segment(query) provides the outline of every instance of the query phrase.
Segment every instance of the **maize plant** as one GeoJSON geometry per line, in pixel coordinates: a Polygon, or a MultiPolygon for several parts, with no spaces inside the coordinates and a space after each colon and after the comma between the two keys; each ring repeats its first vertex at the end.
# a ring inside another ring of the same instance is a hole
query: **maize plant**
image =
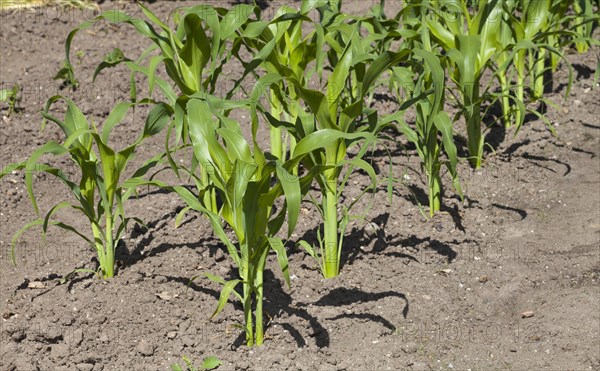
{"type": "MultiPolygon", "coordinates": [[[[566,46],[574,44],[579,53],[584,53],[588,50],[590,45],[600,45],[600,41],[592,37],[592,32],[600,19],[600,15],[593,10],[594,4],[589,0],[564,0],[560,1],[552,1],[550,5],[548,25],[542,33],[544,37],[544,42],[554,49],[562,52],[566,46]]],[[[557,70],[558,64],[561,59],[561,55],[557,53],[549,53],[550,69],[553,72],[557,70]]],[[[541,73],[541,66],[536,71],[536,81],[538,84],[536,96],[539,97],[540,88],[543,84],[543,78],[539,77],[541,73]]],[[[546,54],[545,49],[541,49],[540,52],[546,54]]]]}
{"type": "MultiPolygon", "coordinates": [[[[266,75],[259,84],[271,84],[283,79],[294,85],[300,98],[309,110],[308,114],[301,115],[294,125],[272,122],[271,124],[283,126],[300,142],[309,136],[322,136],[323,145],[306,157],[302,164],[308,169],[321,169],[316,177],[321,193],[321,202],[314,201],[323,218],[323,235],[318,231],[319,246],[317,250],[305,241],[299,242],[319,263],[324,277],[329,278],[338,276],[345,228],[349,220],[348,208],[343,208],[341,220],[338,212],[339,202],[345,183],[354,168],[360,169],[368,174],[374,187],[376,179],[372,166],[362,159],[369,146],[375,142],[375,132],[391,120],[378,121],[376,114],[370,115],[369,125],[362,125],[364,110],[364,99],[379,76],[391,66],[408,57],[409,52],[405,50],[397,53],[386,52],[370,63],[366,60],[358,58],[358,62],[354,63],[354,51],[353,44],[360,35],[355,31],[346,44],[326,85],[326,93],[305,88],[291,73],[286,76],[266,75]],[[353,84],[358,91],[355,97],[351,96],[352,89],[341,89],[349,83],[351,76],[357,77],[353,84]],[[347,151],[354,146],[361,147],[353,158],[348,158],[347,151]],[[344,168],[347,174],[339,181],[344,168]],[[353,70],[364,71],[353,75],[353,70]]],[[[294,155],[299,151],[297,146],[294,155]]]]}
{"type": "MultiPolygon", "coordinates": [[[[273,20],[268,23],[259,20],[247,26],[242,36],[248,48],[254,55],[253,60],[244,64],[246,69],[244,76],[250,72],[259,77],[258,72],[253,70],[254,66],[259,65],[269,74],[284,76],[292,76],[302,87],[307,88],[310,80],[315,74],[322,85],[325,66],[325,56],[335,55],[335,51],[331,50],[327,53],[322,52],[325,46],[325,39],[333,40],[337,32],[336,24],[341,21],[340,3],[338,1],[304,0],[299,11],[288,6],[284,6],[277,10],[273,20]],[[309,12],[316,9],[320,14],[320,22],[313,22],[308,16],[309,12]],[[304,26],[310,26],[309,31],[304,35],[304,26]]],[[[294,123],[305,110],[299,102],[297,90],[294,86],[281,79],[275,84],[269,85],[270,93],[269,100],[271,108],[266,120],[272,122],[283,122],[294,123]]],[[[271,153],[285,161],[288,150],[292,154],[296,138],[282,132],[280,125],[270,125],[271,153]]],[[[336,63],[330,60],[332,67],[336,63]]]]}
{"type": "MultiPolygon", "coordinates": [[[[547,42],[549,45],[559,50],[563,49],[565,45],[564,34],[560,31],[569,30],[569,24],[572,20],[571,16],[568,15],[568,12],[571,7],[572,0],[562,0],[558,1],[552,1],[550,8],[549,14],[547,42]]],[[[551,71],[554,72],[557,70],[560,59],[558,55],[550,54],[549,58],[551,71]]],[[[507,9],[514,9],[514,4],[513,4],[507,9]]]]}
{"type": "MultiPolygon", "coordinates": [[[[562,23],[564,20],[558,20],[552,16],[553,6],[552,2],[531,2],[523,2],[519,5],[523,7],[523,19],[528,23],[535,23],[535,25],[525,25],[524,32],[525,39],[534,42],[535,48],[528,48],[529,68],[531,72],[531,79],[532,99],[537,100],[543,98],[544,92],[544,73],[552,67],[546,67],[546,60],[550,49],[558,58],[562,58],[560,50],[551,45],[551,37],[561,36],[569,33],[562,30],[558,30],[550,23],[554,20],[562,23]],[[533,30],[527,30],[527,27],[533,28],[533,30]]],[[[523,35],[520,34],[520,30],[516,29],[515,38],[518,42],[523,40],[523,35]]],[[[514,27],[524,26],[524,23],[514,23],[512,19],[509,23],[514,27]]],[[[515,58],[515,63],[521,63],[518,51],[515,58]]],[[[517,64],[517,72],[521,66],[517,64]]],[[[521,94],[519,90],[517,94],[521,94]]]]}
{"type": "MultiPolygon", "coordinates": [[[[217,237],[224,243],[230,256],[238,269],[239,278],[228,281],[208,273],[207,278],[224,285],[213,317],[222,311],[231,293],[241,301],[244,311],[244,326],[247,346],[262,345],[264,338],[263,305],[264,289],[263,274],[269,252],[273,249],[277,254],[277,259],[288,286],[290,282],[287,255],[283,242],[277,235],[287,217],[287,238],[291,236],[297,223],[301,201],[308,190],[316,173],[316,169],[300,177],[292,173],[304,156],[331,140],[318,135],[308,136],[299,142],[291,159],[284,163],[279,159],[261,150],[255,138],[258,125],[253,125],[253,147],[243,138],[240,123],[225,116],[223,110],[219,108],[218,98],[205,100],[191,97],[188,102],[190,137],[196,160],[209,165],[210,186],[216,189],[222,204],[216,213],[202,203],[202,198],[182,186],[173,186],[157,181],[132,180],[127,186],[151,184],[174,190],[188,205],[181,213],[192,209],[200,212],[208,217],[217,237]],[[233,243],[225,233],[221,221],[225,222],[234,232],[237,244],[233,243]],[[273,206],[282,195],[284,203],[275,215],[273,206]],[[235,291],[239,284],[242,288],[241,292],[235,291]]],[[[203,183],[197,182],[197,187],[203,183]]]]}
{"type": "Polygon", "coordinates": [[[20,93],[20,87],[18,84],[14,84],[11,89],[4,89],[0,90],[0,103],[6,102],[8,107],[7,114],[9,116],[14,113],[20,110],[19,104],[21,100],[20,93]]]}
{"type": "MultiPolygon", "coordinates": [[[[224,65],[239,51],[241,40],[237,37],[243,25],[247,23],[255,7],[243,4],[236,5],[229,10],[205,5],[200,5],[189,8],[182,14],[175,13],[176,30],[172,29],[146,7],[139,3],[140,8],[148,20],[132,17],[120,11],[110,10],[104,12],[92,20],[83,23],[69,34],[66,43],[66,62],[69,69],[74,70],[70,61],[70,50],[73,39],[77,33],[90,27],[100,20],[104,20],[114,23],[127,23],[133,26],[138,33],[152,41],[153,45],[144,51],[135,63],[126,63],[133,72],[142,73],[148,77],[150,94],[156,83],[161,82],[159,86],[172,104],[177,95],[164,81],[156,76],[156,70],[161,63],[165,66],[166,72],[181,93],[188,96],[200,93],[214,93],[219,86],[218,81],[224,65]],[[141,64],[148,59],[147,67],[141,64]],[[158,51],[157,55],[152,55],[153,51],[158,51]]],[[[96,76],[103,68],[112,67],[121,62],[131,62],[130,60],[123,59],[104,65],[95,71],[96,76]]]]}
{"type": "Polygon", "coordinates": [[[505,1],[503,11],[499,20],[500,24],[496,40],[497,51],[495,60],[497,68],[495,72],[501,91],[501,99],[500,103],[502,112],[502,118],[505,128],[509,128],[512,126],[514,117],[513,117],[510,103],[512,82],[511,69],[511,61],[510,54],[514,41],[509,16],[510,9],[514,9],[515,4],[514,0],[505,1]]]}
{"type": "MultiPolygon", "coordinates": [[[[575,32],[578,37],[574,40],[577,51],[581,54],[587,52],[590,46],[590,41],[592,41],[592,33],[595,25],[597,25],[600,15],[597,13],[594,14],[594,3],[590,0],[578,0],[573,2],[573,10],[576,15],[575,22],[575,32]]],[[[597,45],[598,41],[596,40],[595,44],[597,45]]],[[[600,4],[596,4],[597,8],[600,4]]]]}
{"type": "MultiPolygon", "coordinates": [[[[253,152],[243,137],[238,122],[221,117],[222,122],[219,126],[213,118],[208,103],[193,98],[188,102],[190,134],[195,156],[200,162],[212,165],[208,174],[224,203],[219,214],[234,231],[238,244],[237,248],[226,238],[221,240],[227,245],[229,253],[239,271],[239,279],[225,282],[210,275],[213,280],[225,284],[214,316],[223,308],[231,292],[235,292],[243,304],[247,346],[262,345],[264,331],[262,307],[264,294],[263,275],[268,254],[271,248],[277,252],[278,260],[286,281],[289,286],[289,275],[287,257],[282,241],[275,235],[281,226],[282,218],[271,218],[272,206],[282,192],[285,196],[285,202],[280,215],[284,215],[288,209],[288,238],[294,229],[298,215],[301,197],[300,179],[291,175],[281,163],[267,159],[255,141],[253,152]],[[243,288],[241,295],[232,290],[241,283],[243,288]],[[276,186],[271,185],[274,177],[277,181],[276,186]],[[223,145],[218,140],[217,135],[223,139],[223,145]],[[253,301],[255,309],[253,318],[253,301]]],[[[213,227],[219,227],[213,223],[213,227]]]]}
{"type": "MultiPolygon", "coordinates": [[[[72,66],[69,59],[71,43],[77,32],[90,27],[101,19],[114,23],[127,23],[133,26],[138,33],[152,41],[153,45],[146,49],[136,61],[121,57],[110,63],[103,62],[95,71],[94,78],[102,69],[125,63],[132,73],[132,85],[135,73],[141,73],[148,78],[148,89],[151,96],[156,84],[175,110],[174,124],[177,144],[181,140],[187,140],[187,113],[177,103],[178,96],[169,83],[157,76],[157,68],[162,62],[168,75],[183,96],[213,94],[217,88],[222,88],[220,78],[223,67],[232,57],[237,55],[242,44],[238,35],[256,8],[245,4],[236,5],[229,10],[205,5],[199,5],[186,9],[182,14],[176,13],[174,18],[176,26],[175,31],[162,21],[144,5],[138,4],[147,20],[130,16],[120,11],[110,10],[103,13],[92,20],[83,23],[69,34],[66,44],[67,66],[72,72],[72,66]],[[153,55],[156,50],[159,54],[153,55]]],[[[215,193],[207,192],[204,203],[214,211],[217,209],[215,193]]],[[[168,131],[166,155],[172,167],[179,176],[178,167],[173,160],[168,146],[171,130],[168,131]]],[[[206,168],[200,166],[203,181],[208,183],[209,177],[206,168]]],[[[132,91],[138,90],[133,86],[132,91]]]]}
{"type": "MultiPolygon", "coordinates": [[[[593,9],[594,5],[590,0],[555,0],[550,2],[548,26],[547,29],[543,31],[547,44],[558,50],[564,50],[566,46],[574,45],[579,53],[583,53],[587,51],[590,45],[598,45],[598,40],[592,38],[591,32],[597,24],[600,17],[593,9]]],[[[559,55],[552,53],[549,56],[551,71],[556,72],[560,59],[559,55]]]]}
{"type": "Polygon", "coordinates": [[[500,27],[501,5],[498,0],[494,1],[481,0],[476,13],[472,16],[469,12],[466,1],[453,0],[448,2],[440,3],[435,3],[437,7],[433,9],[435,16],[427,16],[426,23],[432,36],[446,52],[450,63],[454,70],[452,76],[462,96],[461,108],[467,126],[469,160],[472,168],[479,168],[482,164],[484,141],[481,125],[481,110],[482,96],[480,92],[481,78],[484,72],[489,66],[496,52],[496,38],[500,27]],[[450,15],[442,13],[442,5],[448,6],[450,15]]]}
{"type": "Polygon", "coordinates": [[[442,199],[442,186],[440,173],[441,167],[444,163],[441,158],[442,148],[448,157],[446,165],[451,175],[454,187],[462,198],[462,193],[457,173],[457,166],[458,160],[456,147],[453,140],[452,123],[447,113],[443,111],[445,88],[445,75],[439,60],[432,52],[425,49],[414,49],[415,56],[423,63],[415,63],[413,70],[421,70],[416,82],[405,78],[413,73],[408,68],[395,70],[395,76],[402,78],[402,85],[406,90],[406,96],[414,102],[413,106],[416,114],[415,129],[410,128],[404,121],[399,120],[399,129],[415,146],[428,180],[428,192],[430,216],[440,210],[442,199]],[[397,75],[402,71],[408,72],[403,77],[397,75]]]}
{"type": "MultiPolygon", "coordinates": [[[[281,73],[283,68],[287,68],[302,84],[306,85],[311,76],[307,70],[311,62],[317,62],[317,69],[322,68],[322,57],[317,61],[321,53],[318,52],[319,46],[323,44],[322,39],[313,31],[306,36],[303,36],[303,26],[312,22],[306,15],[309,9],[303,9],[299,12],[288,6],[283,6],[277,10],[272,21],[265,27],[257,40],[246,38],[247,43],[252,44],[251,48],[266,56],[261,65],[267,73],[281,73]]],[[[287,84],[282,80],[278,84],[270,86],[269,92],[270,114],[275,119],[294,123],[303,109],[299,104],[294,87],[287,84]]],[[[281,128],[274,126],[270,126],[271,153],[285,162],[289,146],[290,154],[295,144],[294,138],[282,132],[281,128]]],[[[308,3],[304,2],[302,6],[306,7],[308,3]]]]}
{"type": "MultiPolygon", "coordinates": [[[[545,61],[548,52],[553,54],[566,61],[561,51],[555,48],[547,43],[547,36],[565,34],[565,32],[543,32],[549,29],[550,14],[550,6],[548,1],[519,1],[515,5],[520,11],[520,19],[515,15],[513,9],[505,7],[505,12],[508,16],[508,23],[511,27],[513,43],[511,47],[510,56],[501,68],[507,68],[508,63],[513,63],[516,73],[516,93],[515,100],[518,106],[525,102],[525,86],[527,75],[531,76],[532,92],[532,98],[539,100],[546,101],[543,97],[544,84],[543,75],[546,70],[545,61]]],[[[523,107],[515,110],[517,130],[523,124],[525,111],[523,107]]],[[[572,67],[567,63],[569,70],[569,80],[566,91],[565,100],[569,93],[572,82],[572,67]]],[[[542,118],[544,117],[536,111],[530,111],[542,118]]]]}
{"type": "MultiPolygon", "coordinates": [[[[43,216],[27,224],[16,233],[12,242],[14,257],[14,246],[21,234],[32,227],[41,226],[44,237],[50,224],[56,226],[80,236],[96,251],[99,264],[98,275],[104,278],[114,277],[115,259],[115,252],[118,242],[131,219],[140,220],[126,216],[123,204],[133,192],[124,188],[122,177],[129,162],[135,154],[136,149],[145,139],[158,133],[168,124],[172,113],[168,105],[158,104],[152,108],[147,118],[141,135],[130,146],[118,151],[109,145],[109,137],[114,127],[120,123],[134,104],[130,103],[118,103],[103,124],[100,134],[93,122],[89,122],[74,102],[56,95],[47,102],[43,115],[47,119],[57,124],[66,137],[63,143],[50,141],[32,153],[31,157],[26,161],[12,165],[0,174],[0,178],[13,170],[24,170],[27,191],[35,212],[39,215],[39,210],[33,188],[33,172],[40,171],[55,176],[67,186],[77,203],[65,201],[56,204],[43,216]],[[58,156],[68,155],[81,172],[79,182],[73,181],[61,170],[51,165],[39,162],[40,157],[47,154],[58,156]],[[92,238],[72,225],[51,219],[62,208],[70,208],[82,213],[86,218],[91,231],[92,238]],[[56,118],[49,113],[50,106],[62,99],[67,102],[67,109],[63,120],[56,118]]],[[[142,176],[160,160],[160,155],[147,162],[134,173],[135,177],[142,176]]]]}

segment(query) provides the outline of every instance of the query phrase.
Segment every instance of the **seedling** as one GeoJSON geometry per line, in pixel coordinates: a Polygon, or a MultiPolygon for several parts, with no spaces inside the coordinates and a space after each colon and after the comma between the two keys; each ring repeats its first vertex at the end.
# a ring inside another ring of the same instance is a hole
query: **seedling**
{"type": "MultiPolygon", "coordinates": [[[[473,168],[478,168],[482,165],[484,142],[482,132],[481,109],[482,97],[480,93],[481,78],[496,52],[496,38],[500,30],[501,8],[499,1],[480,0],[477,13],[473,16],[470,15],[466,1],[457,2],[450,13],[444,17],[439,13],[433,17],[428,17],[426,23],[432,36],[445,50],[454,69],[452,76],[454,81],[462,96],[461,109],[467,126],[469,160],[473,168]]],[[[434,12],[441,11],[442,3],[435,3],[438,8],[434,12]]]]}
{"type": "Polygon", "coordinates": [[[367,123],[363,123],[365,112],[364,101],[372,86],[381,74],[393,65],[408,58],[409,53],[406,49],[397,53],[386,52],[373,61],[362,59],[354,63],[354,44],[360,36],[356,27],[351,32],[343,51],[326,85],[326,95],[319,91],[306,89],[291,73],[284,77],[297,88],[298,94],[309,110],[309,115],[301,115],[294,126],[284,125],[298,142],[311,135],[322,137],[323,146],[315,150],[303,163],[309,169],[319,169],[316,179],[321,192],[321,202],[313,201],[323,217],[323,238],[319,235],[319,248],[315,249],[304,240],[299,243],[318,261],[325,278],[336,277],[339,273],[341,252],[345,230],[349,220],[348,208],[343,208],[341,220],[338,213],[339,201],[346,182],[354,169],[359,169],[367,173],[372,183],[363,192],[363,194],[376,186],[376,175],[371,165],[362,159],[367,150],[376,140],[376,133],[394,118],[379,121],[375,111],[370,115],[367,123]],[[353,158],[348,158],[348,150],[354,146],[359,147],[358,153],[353,158]],[[356,95],[351,94],[352,89],[346,90],[340,88],[351,84],[358,87],[356,95]],[[351,74],[355,69],[363,73],[351,74]],[[347,173],[341,178],[344,168],[347,173]],[[351,75],[357,79],[351,82],[351,75]]]}
{"type": "MultiPolygon", "coordinates": [[[[39,209],[33,189],[34,172],[41,171],[56,177],[66,185],[77,202],[63,201],[56,204],[43,216],[27,224],[16,233],[12,240],[12,249],[13,263],[15,244],[22,233],[35,226],[41,226],[44,239],[49,226],[53,225],[78,235],[92,247],[97,254],[99,265],[97,274],[104,278],[110,278],[114,276],[116,246],[131,219],[143,223],[139,219],[126,216],[123,202],[128,199],[132,192],[124,190],[121,178],[129,162],[133,157],[137,148],[145,139],[158,133],[166,126],[172,113],[167,105],[159,104],[154,106],[147,117],[142,134],[130,146],[118,151],[109,145],[109,137],[114,127],[122,122],[126,114],[134,105],[130,103],[118,103],[103,124],[102,131],[98,132],[93,122],[89,122],[73,101],[60,96],[54,96],[47,103],[43,114],[44,118],[58,125],[66,137],[63,143],[50,141],[35,151],[27,161],[10,165],[0,173],[0,178],[15,170],[24,170],[27,191],[35,212],[39,215],[39,209]],[[60,221],[53,220],[53,216],[62,208],[70,208],[83,214],[86,218],[91,231],[91,237],[76,227],[60,221]],[[61,169],[39,161],[47,153],[58,157],[69,155],[73,163],[80,171],[80,180],[72,181],[61,169]],[[65,100],[67,107],[64,119],[58,119],[50,114],[51,105],[60,100],[65,100]]],[[[142,176],[157,163],[159,156],[152,159],[135,172],[134,176],[142,176]]]]}
{"type": "Polygon", "coordinates": [[[211,356],[204,358],[202,363],[199,367],[195,367],[192,361],[186,356],[182,356],[182,359],[186,365],[183,367],[176,363],[170,366],[173,371],[195,371],[212,370],[218,368],[222,363],[217,357],[211,356]]]}
{"type": "Polygon", "coordinates": [[[6,102],[8,108],[7,115],[11,115],[19,110],[19,104],[21,100],[20,95],[20,88],[18,84],[14,84],[11,89],[4,89],[0,90],[0,102],[6,102]]]}
{"type": "Polygon", "coordinates": [[[405,69],[396,69],[396,75],[405,72],[403,76],[399,76],[403,83],[399,86],[405,86],[407,98],[415,101],[414,106],[416,116],[415,129],[413,129],[403,121],[399,120],[399,128],[404,134],[415,145],[428,180],[429,211],[430,217],[440,210],[442,199],[442,186],[440,174],[441,167],[445,162],[440,159],[442,148],[449,159],[445,163],[452,177],[454,187],[462,198],[461,184],[458,180],[457,169],[458,160],[456,147],[453,140],[453,134],[452,123],[447,113],[443,111],[445,91],[445,76],[439,60],[432,52],[421,48],[413,50],[419,60],[414,64],[413,70],[422,70],[415,83],[409,79],[412,71],[405,69]]]}

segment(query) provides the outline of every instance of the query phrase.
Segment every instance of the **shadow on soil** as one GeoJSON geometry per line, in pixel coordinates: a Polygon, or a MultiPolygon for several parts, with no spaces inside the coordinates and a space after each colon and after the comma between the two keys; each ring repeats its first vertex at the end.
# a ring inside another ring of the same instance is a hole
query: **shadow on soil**
{"type": "MultiPolygon", "coordinates": [[[[401,313],[404,318],[408,317],[409,305],[407,297],[402,293],[393,291],[375,292],[366,292],[355,288],[349,289],[341,287],[329,292],[313,303],[293,302],[291,295],[283,291],[283,282],[276,277],[271,270],[265,270],[264,275],[265,283],[268,287],[269,294],[264,301],[265,322],[266,322],[265,335],[269,336],[273,327],[273,318],[284,317],[297,317],[307,322],[312,332],[307,336],[314,339],[317,347],[321,348],[330,346],[330,337],[328,332],[315,316],[311,315],[305,308],[310,304],[323,307],[327,306],[334,307],[349,306],[356,303],[374,302],[389,297],[396,297],[402,299],[405,303],[401,313]]],[[[369,313],[345,313],[326,319],[335,321],[344,318],[366,320],[381,324],[392,333],[396,329],[391,321],[380,315],[369,313]]],[[[180,283],[192,290],[207,294],[218,300],[220,293],[214,290],[198,285],[194,282],[190,282],[189,277],[167,276],[167,280],[180,283]]],[[[293,326],[289,321],[276,323],[292,336],[298,347],[307,347],[307,339],[302,335],[300,330],[293,326]]],[[[231,346],[235,348],[242,346],[245,342],[245,334],[241,331],[231,346]]],[[[243,311],[241,304],[237,301],[232,301],[236,311],[243,311]]]]}

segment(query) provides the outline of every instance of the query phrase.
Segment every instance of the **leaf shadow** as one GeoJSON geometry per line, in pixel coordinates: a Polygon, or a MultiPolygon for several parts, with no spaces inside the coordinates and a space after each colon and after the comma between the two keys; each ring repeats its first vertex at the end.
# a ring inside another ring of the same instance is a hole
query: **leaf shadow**
{"type": "MultiPolygon", "coordinates": [[[[396,297],[401,299],[405,302],[402,312],[403,318],[407,318],[409,311],[409,302],[405,294],[394,291],[370,292],[364,291],[357,288],[350,288],[340,287],[331,291],[319,299],[314,305],[319,306],[338,307],[343,306],[347,306],[358,303],[362,303],[375,302],[388,297],[396,297]]],[[[387,319],[383,316],[371,313],[345,313],[326,319],[335,320],[345,318],[366,320],[379,323],[389,330],[392,334],[395,330],[395,326],[387,319]]],[[[307,303],[299,303],[299,305],[307,306],[307,303]]]]}
{"type": "MultiPolygon", "coordinates": [[[[294,304],[291,295],[283,290],[283,282],[277,278],[270,269],[266,269],[264,276],[265,282],[273,283],[269,289],[269,296],[265,297],[264,302],[264,307],[266,312],[271,314],[272,317],[280,316],[285,313],[290,317],[294,316],[298,317],[307,322],[312,331],[309,336],[314,338],[317,348],[329,347],[330,343],[330,338],[329,333],[316,317],[310,314],[307,310],[303,309],[300,303],[294,304]]],[[[299,331],[289,323],[281,324],[284,329],[288,331],[294,339],[298,347],[303,347],[307,345],[306,341],[299,331]]],[[[272,321],[267,324],[266,329],[267,334],[272,327],[272,321]]]]}

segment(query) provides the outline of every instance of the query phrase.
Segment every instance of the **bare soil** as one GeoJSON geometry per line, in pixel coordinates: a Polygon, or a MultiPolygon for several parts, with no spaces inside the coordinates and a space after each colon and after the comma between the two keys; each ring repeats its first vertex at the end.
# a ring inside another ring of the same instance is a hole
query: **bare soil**
{"type": "MultiPolygon", "coordinates": [[[[425,186],[414,151],[405,151],[402,138],[388,143],[396,183],[390,200],[384,182],[375,195],[363,198],[355,211],[366,216],[349,227],[341,274],[337,279],[323,280],[310,257],[290,244],[291,288],[285,286],[275,260],[271,258],[266,276],[267,339],[263,347],[248,349],[237,326],[244,319],[240,304],[231,301],[217,318],[210,321],[220,286],[201,278],[189,284],[190,278],[208,272],[226,277],[236,275],[230,261],[204,217],[189,213],[181,227],[175,228],[175,215],[184,205],[175,195],[154,190],[145,191],[127,206],[129,213],[145,220],[150,229],[132,228],[123,240],[117,277],[107,282],[82,273],[65,285],[59,280],[75,268],[94,268],[94,253],[74,236],[53,229],[44,243],[38,231],[27,232],[16,246],[16,267],[10,262],[10,243],[13,233],[36,217],[26,194],[23,174],[17,173],[3,179],[0,185],[0,370],[166,370],[185,355],[199,364],[202,358],[213,354],[223,361],[222,369],[315,369],[600,370],[600,90],[593,82],[597,49],[585,55],[568,54],[576,79],[567,101],[563,100],[569,73],[565,65],[552,79],[549,95],[559,108],[548,107],[547,117],[559,134],[554,138],[543,122],[532,116],[518,134],[494,127],[486,137],[492,148],[482,171],[472,172],[466,163],[461,165],[460,174],[466,196],[463,202],[452,192],[447,178],[443,212],[428,221],[421,215],[419,204],[426,205],[425,186]],[[374,222],[379,228],[364,228],[367,222],[374,222]]],[[[4,88],[18,82],[22,88],[19,113],[8,116],[4,105],[0,123],[0,165],[21,161],[45,141],[63,139],[52,125],[40,133],[40,108],[54,94],[69,94],[90,117],[101,123],[115,103],[128,97],[128,72],[123,68],[106,70],[93,85],[90,76],[103,56],[118,45],[129,56],[138,55],[148,45],[128,25],[99,24],[75,37],[73,54],[82,86],[74,92],[52,79],[63,63],[65,37],[72,28],[93,15],[90,11],[48,9],[0,15],[0,80],[4,88]]],[[[66,189],[54,179],[36,176],[36,192],[42,213],[69,195],[66,189]]],[[[125,145],[140,131],[144,110],[138,110],[111,138],[116,143],[125,145]]],[[[314,210],[306,205],[296,238],[314,239],[318,219],[314,210]]],[[[161,152],[165,136],[158,136],[141,148],[137,162],[161,152]]],[[[384,177],[391,162],[383,146],[372,156],[384,177]]],[[[194,2],[161,2],[149,5],[164,19],[175,6],[194,2]]],[[[367,180],[358,174],[349,181],[348,198],[357,195],[367,180]]],[[[66,212],[59,217],[83,231],[88,230],[81,216],[66,212]]],[[[349,2],[345,8],[355,12],[366,10],[371,2],[349,2]]],[[[135,14],[136,8],[126,4],[104,3],[103,8],[120,7],[135,14]]],[[[67,173],[75,176],[77,171],[63,160],[67,173]]]]}

